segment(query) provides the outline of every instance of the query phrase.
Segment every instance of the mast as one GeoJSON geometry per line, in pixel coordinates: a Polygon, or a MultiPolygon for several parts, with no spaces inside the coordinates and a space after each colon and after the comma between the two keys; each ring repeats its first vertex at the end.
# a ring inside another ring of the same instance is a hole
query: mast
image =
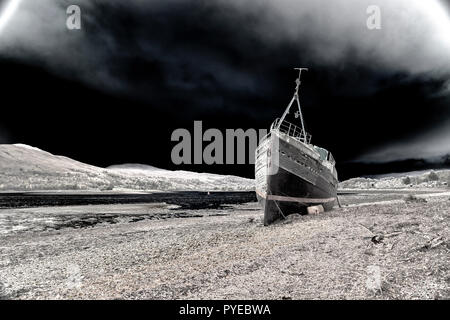
{"type": "Polygon", "coordinates": [[[280,129],[280,127],[286,116],[288,114],[291,107],[294,101],[296,101],[298,106],[299,114],[303,133],[306,134],[303,117],[301,109],[301,107],[299,99],[299,93],[298,95],[300,84],[301,86],[301,75],[302,71],[308,71],[308,68],[294,68],[294,69],[299,71],[299,73],[298,77],[295,82],[296,84],[294,95],[285,111],[282,116],[278,125],[277,129],[280,129]]]}

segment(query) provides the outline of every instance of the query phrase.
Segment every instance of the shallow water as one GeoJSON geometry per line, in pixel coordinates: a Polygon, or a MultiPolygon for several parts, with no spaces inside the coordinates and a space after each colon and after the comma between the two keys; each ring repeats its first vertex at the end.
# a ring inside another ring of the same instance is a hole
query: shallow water
{"type": "Polygon", "coordinates": [[[63,206],[86,205],[113,204],[152,203],[165,203],[178,206],[180,207],[176,209],[192,210],[199,209],[215,209],[223,207],[224,205],[237,204],[256,201],[256,197],[254,192],[208,192],[186,191],[178,192],[133,193],[43,193],[34,192],[26,193],[0,193],[0,209],[11,208],[26,208],[46,206],[63,206]]]}
{"type": "MultiPolygon", "coordinates": [[[[254,192],[168,192],[142,193],[55,193],[31,192],[29,193],[0,193],[0,234],[6,235],[67,229],[81,229],[103,225],[126,224],[149,220],[159,220],[187,218],[199,218],[218,215],[230,215],[236,213],[236,206],[246,203],[253,203],[257,200],[254,192]]],[[[437,191],[416,192],[418,190],[402,190],[394,191],[372,190],[353,190],[339,192],[340,203],[345,207],[382,201],[402,201],[407,194],[422,193],[432,193],[437,191]]],[[[255,210],[260,210],[258,205],[255,210]]]]}
{"type": "Polygon", "coordinates": [[[234,205],[256,201],[255,192],[182,192],[160,193],[136,193],[132,194],[120,193],[34,193],[6,193],[0,194],[0,234],[14,234],[26,232],[38,232],[73,228],[78,229],[92,227],[101,224],[133,223],[145,220],[161,220],[177,218],[198,218],[206,216],[225,215],[232,213],[234,205]]]}

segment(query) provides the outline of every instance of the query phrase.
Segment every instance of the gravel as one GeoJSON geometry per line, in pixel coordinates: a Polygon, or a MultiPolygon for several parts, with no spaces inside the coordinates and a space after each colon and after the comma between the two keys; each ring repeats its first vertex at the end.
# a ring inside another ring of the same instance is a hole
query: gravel
{"type": "Polygon", "coordinates": [[[307,216],[293,215],[275,225],[264,227],[261,221],[262,213],[255,202],[214,210],[188,210],[177,218],[166,217],[172,212],[165,204],[106,205],[0,210],[1,225],[4,232],[0,234],[0,298],[9,299],[450,299],[450,236],[449,227],[450,202],[448,193],[427,198],[427,202],[402,200],[404,195],[391,202],[370,204],[370,194],[363,194],[364,202],[353,193],[349,201],[340,201],[351,205],[328,212],[307,216]],[[73,220],[78,215],[107,214],[124,214],[112,221],[107,219],[91,224],[65,224],[60,228],[45,228],[66,216],[73,220]],[[145,215],[153,216],[156,211],[160,214],[161,219],[146,219],[145,215]],[[132,219],[133,214],[144,219],[132,219]],[[15,224],[19,216],[22,224],[15,224]]]}

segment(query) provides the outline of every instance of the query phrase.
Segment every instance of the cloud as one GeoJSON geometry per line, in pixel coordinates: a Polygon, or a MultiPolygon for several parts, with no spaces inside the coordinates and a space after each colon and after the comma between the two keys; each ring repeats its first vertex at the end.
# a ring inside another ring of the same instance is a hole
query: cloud
{"type": "Polygon", "coordinates": [[[21,0],[9,0],[1,7],[0,8],[1,12],[0,17],[0,34],[3,29],[8,23],[12,16],[14,15],[20,4],[21,0]]]}
{"type": "Polygon", "coordinates": [[[258,15],[255,22],[242,28],[258,32],[259,36],[277,45],[287,41],[297,44],[300,52],[305,46],[311,59],[319,59],[324,63],[331,65],[349,62],[349,58],[381,70],[406,72],[417,74],[431,72],[437,76],[448,75],[450,68],[448,61],[450,50],[450,19],[442,4],[435,0],[430,1],[414,0],[379,0],[374,3],[380,7],[382,26],[381,30],[369,30],[366,25],[367,16],[366,9],[375,2],[367,0],[333,0],[300,1],[296,0],[229,1],[221,0],[222,4],[233,7],[237,12],[250,14],[255,11],[258,15]]]}
{"type": "MultiPolygon", "coordinates": [[[[136,0],[126,2],[114,0],[92,2],[87,0],[71,1],[42,0],[38,1],[24,1],[14,16],[0,34],[0,56],[12,57],[44,66],[61,76],[79,80],[97,88],[113,92],[117,92],[143,98],[147,95],[158,95],[159,87],[158,81],[183,91],[188,91],[219,86],[226,90],[253,91],[256,87],[256,81],[251,75],[225,62],[224,57],[216,52],[191,47],[185,43],[176,44],[173,38],[168,49],[164,44],[164,29],[169,29],[182,19],[193,19],[186,11],[190,5],[187,1],[148,2],[136,0]],[[82,12],[82,31],[66,30],[66,7],[71,4],[79,4],[82,12]],[[135,21],[123,21],[128,16],[135,21]]],[[[194,22],[200,25],[201,20],[194,22]]]]}
{"type": "Polygon", "coordinates": [[[42,63],[56,72],[82,80],[94,86],[110,90],[131,90],[130,79],[122,73],[134,58],[149,62],[157,58],[167,69],[169,84],[186,88],[209,84],[203,75],[210,74],[222,87],[230,83],[243,90],[254,90],[257,86],[251,75],[234,67],[232,63],[215,52],[210,56],[197,48],[180,45],[177,52],[167,52],[164,48],[164,39],[157,39],[156,31],[170,38],[168,23],[176,24],[180,19],[170,19],[170,17],[190,19],[192,23],[200,24],[204,19],[211,25],[213,19],[226,24],[235,32],[247,34],[272,47],[288,43],[298,48],[299,57],[329,66],[338,67],[346,63],[356,63],[380,72],[394,73],[401,72],[432,77],[448,77],[450,70],[448,59],[450,52],[450,21],[444,8],[437,0],[378,0],[377,4],[381,8],[382,30],[370,30],[366,27],[367,7],[373,3],[367,0],[301,0],[253,0],[219,0],[194,2],[179,0],[161,2],[133,0],[125,2],[116,0],[87,1],[42,0],[22,2],[19,9],[0,33],[0,54],[33,60],[37,63],[42,63]],[[82,9],[83,29],[79,31],[70,31],[65,28],[66,6],[77,3],[82,9]],[[176,75],[184,71],[177,68],[182,64],[192,76],[189,80],[176,75]],[[131,23],[125,19],[127,15],[136,22],[131,23]],[[169,70],[175,66],[178,70],[169,70]]]}
{"type": "Polygon", "coordinates": [[[10,136],[8,132],[4,129],[1,126],[0,129],[0,144],[4,144],[12,142],[10,140],[10,136]]]}
{"type": "Polygon", "coordinates": [[[447,119],[442,126],[431,130],[426,133],[408,140],[396,142],[371,151],[363,155],[357,159],[360,162],[379,163],[412,159],[423,159],[430,160],[437,159],[450,154],[450,119],[447,119]]]}
{"type": "MultiPolygon", "coordinates": [[[[264,77],[266,69],[282,66],[285,61],[299,61],[307,65],[323,66],[338,73],[350,66],[372,70],[373,79],[385,79],[398,74],[427,81],[450,79],[450,20],[443,4],[437,0],[353,0],[200,0],[196,1],[182,0],[151,1],[137,0],[122,1],[118,0],[23,0],[15,13],[0,32],[0,56],[13,58],[42,66],[61,76],[77,80],[101,90],[163,104],[169,98],[176,102],[179,97],[187,97],[191,107],[204,108],[225,108],[224,96],[245,100],[248,96],[267,99],[272,93],[273,81],[264,77]],[[66,29],[66,8],[73,4],[80,5],[82,13],[82,29],[78,31],[66,29]],[[369,30],[366,25],[368,5],[377,4],[381,10],[382,30],[369,30]],[[167,92],[173,92],[173,97],[168,98],[167,92]]],[[[377,81],[360,80],[356,77],[345,85],[335,84],[332,88],[353,94],[377,89],[377,81]]],[[[439,125],[434,136],[445,135],[447,127],[439,125]]],[[[445,96],[450,89],[450,84],[445,91],[434,92],[445,96]]],[[[240,103],[230,103],[235,108],[240,108],[240,103]]],[[[412,146],[421,144],[413,141],[408,141],[412,146]]]]}

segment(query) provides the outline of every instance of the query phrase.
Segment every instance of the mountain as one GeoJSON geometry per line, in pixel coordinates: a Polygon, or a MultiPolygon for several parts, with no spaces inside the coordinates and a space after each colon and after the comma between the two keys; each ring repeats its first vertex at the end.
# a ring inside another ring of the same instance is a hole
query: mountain
{"type": "Polygon", "coordinates": [[[418,171],[399,173],[383,174],[370,177],[354,178],[341,182],[338,186],[342,189],[387,189],[418,188],[447,188],[450,184],[450,170],[421,170],[423,171],[418,171]]]}
{"type": "Polygon", "coordinates": [[[228,176],[206,173],[200,173],[185,171],[171,171],[140,164],[128,164],[112,166],[107,168],[102,168],[90,165],[62,156],[57,156],[37,148],[21,144],[9,145],[4,143],[0,148],[0,191],[54,190],[134,190],[138,191],[153,190],[162,190],[166,191],[181,190],[226,191],[253,190],[254,186],[253,180],[234,176],[228,176]]]}
{"type": "Polygon", "coordinates": [[[444,155],[425,159],[419,158],[385,162],[357,162],[355,161],[338,163],[337,167],[340,179],[344,180],[355,177],[367,177],[384,174],[390,172],[400,173],[407,176],[408,172],[417,171],[427,171],[432,170],[450,169],[450,154],[446,154],[444,155]]]}
{"type": "Polygon", "coordinates": [[[107,167],[107,169],[111,169],[116,171],[129,172],[133,172],[146,173],[150,171],[154,172],[155,171],[161,171],[168,172],[169,170],[162,169],[152,166],[143,164],[131,163],[125,163],[127,164],[113,165],[107,167]]]}

